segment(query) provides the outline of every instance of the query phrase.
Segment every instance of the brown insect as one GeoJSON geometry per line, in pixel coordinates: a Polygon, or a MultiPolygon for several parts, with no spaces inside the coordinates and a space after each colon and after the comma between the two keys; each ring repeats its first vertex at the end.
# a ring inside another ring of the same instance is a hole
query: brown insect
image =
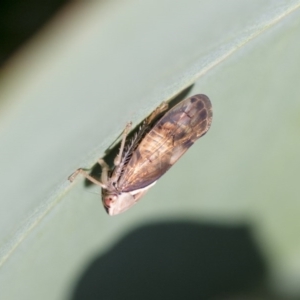
{"type": "Polygon", "coordinates": [[[212,107],[209,99],[206,95],[200,94],[188,98],[182,101],[166,112],[168,104],[164,103],[157,108],[143,123],[136,134],[128,142],[126,139],[132,123],[128,123],[124,131],[119,152],[114,161],[114,166],[111,170],[103,159],[99,159],[98,162],[102,168],[101,180],[95,179],[82,169],[79,169],[68,178],[71,182],[80,173],[84,175],[87,179],[102,187],[102,201],[106,210],[109,215],[116,215],[123,212],[128,209],[138,201],[156,182],[187,150],[195,141],[206,133],[210,127],[212,119],[212,107]]]}

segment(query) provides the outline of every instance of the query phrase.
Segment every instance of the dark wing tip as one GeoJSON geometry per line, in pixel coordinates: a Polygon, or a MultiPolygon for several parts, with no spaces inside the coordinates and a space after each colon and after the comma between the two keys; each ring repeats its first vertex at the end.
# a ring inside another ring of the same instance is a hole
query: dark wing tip
{"type": "Polygon", "coordinates": [[[191,97],[191,101],[192,103],[198,100],[202,101],[204,104],[206,108],[210,108],[211,110],[212,106],[211,102],[209,98],[209,97],[204,94],[199,94],[195,95],[191,97]]]}
{"type": "Polygon", "coordinates": [[[199,111],[205,111],[205,114],[203,113],[204,118],[207,120],[206,125],[206,127],[201,135],[202,136],[206,134],[210,127],[211,126],[213,114],[211,101],[210,101],[209,97],[204,94],[198,94],[191,97],[190,98],[192,103],[198,102],[197,104],[199,111]]]}

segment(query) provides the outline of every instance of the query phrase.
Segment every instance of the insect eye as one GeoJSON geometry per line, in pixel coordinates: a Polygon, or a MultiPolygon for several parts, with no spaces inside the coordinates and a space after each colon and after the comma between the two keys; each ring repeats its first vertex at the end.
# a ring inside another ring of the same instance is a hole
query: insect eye
{"type": "Polygon", "coordinates": [[[113,204],[117,198],[117,196],[115,195],[111,195],[106,198],[106,202],[109,206],[112,202],[113,204]]]}

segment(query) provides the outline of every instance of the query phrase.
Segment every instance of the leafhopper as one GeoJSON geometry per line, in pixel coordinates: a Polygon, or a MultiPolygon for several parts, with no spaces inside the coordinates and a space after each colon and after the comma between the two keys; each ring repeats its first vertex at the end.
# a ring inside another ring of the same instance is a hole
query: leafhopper
{"type": "Polygon", "coordinates": [[[138,202],[162,175],[166,173],[197,139],[201,137],[209,130],[212,120],[212,108],[210,100],[206,95],[200,94],[187,98],[168,110],[168,104],[164,102],[146,118],[134,136],[130,140],[127,137],[131,127],[131,123],[127,124],[122,136],[121,145],[118,154],[114,160],[114,165],[111,169],[103,159],[99,159],[98,162],[102,167],[102,171],[100,180],[95,178],[90,175],[83,169],[79,169],[72,174],[69,178],[71,182],[79,174],[81,174],[94,183],[98,185],[102,188],[102,201],[105,209],[109,215],[116,215],[125,211],[138,202]]]}

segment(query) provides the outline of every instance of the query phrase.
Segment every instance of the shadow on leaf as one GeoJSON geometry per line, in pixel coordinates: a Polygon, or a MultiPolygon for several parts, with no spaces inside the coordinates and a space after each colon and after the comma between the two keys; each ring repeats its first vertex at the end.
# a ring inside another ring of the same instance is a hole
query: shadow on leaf
{"type": "Polygon", "coordinates": [[[72,296],[71,300],[84,299],[110,299],[114,300],[139,299],[147,300],[154,299],[171,299],[175,300],[190,299],[226,299],[220,296],[241,294],[262,285],[266,272],[265,264],[251,237],[248,226],[227,226],[203,224],[180,221],[172,221],[146,225],[134,230],[126,235],[105,254],[95,259],[81,276],[72,296]]]}

